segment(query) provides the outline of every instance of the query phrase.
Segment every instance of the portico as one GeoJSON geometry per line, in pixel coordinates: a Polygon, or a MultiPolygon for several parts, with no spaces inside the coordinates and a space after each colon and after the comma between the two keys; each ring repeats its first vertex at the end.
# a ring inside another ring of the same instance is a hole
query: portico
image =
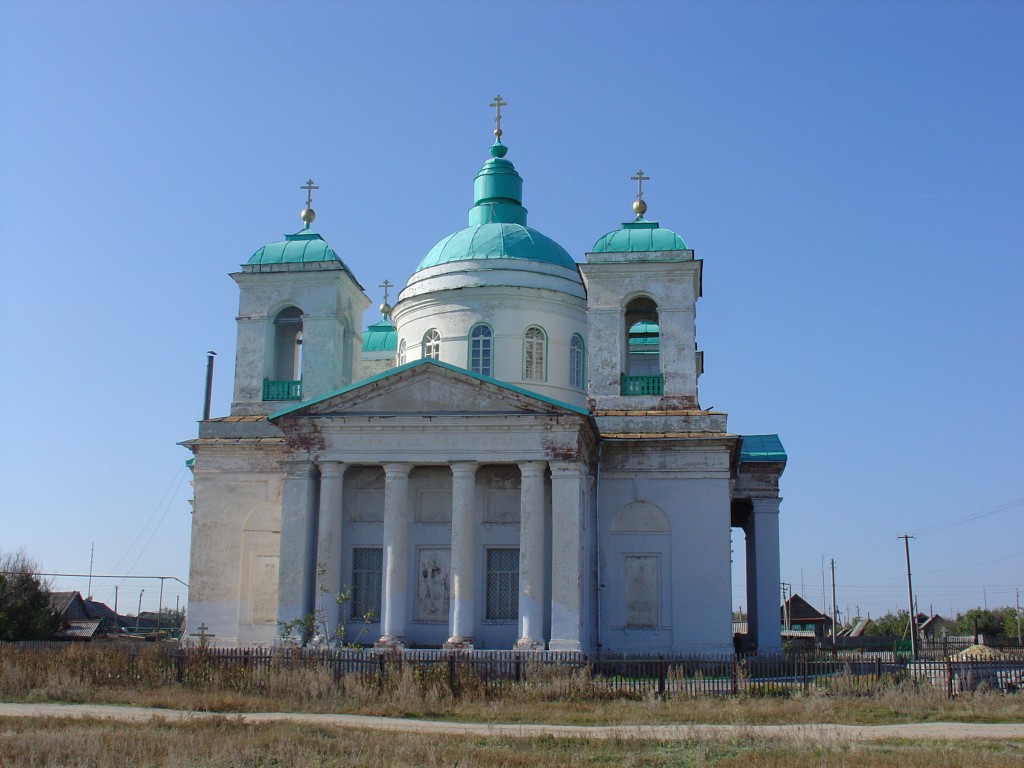
{"type": "Polygon", "coordinates": [[[578,573],[585,560],[584,541],[589,470],[584,456],[565,458],[593,440],[589,420],[568,408],[476,379],[476,397],[485,389],[495,389],[489,415],[473,417],[445,413],[459,402],[461,385],[476,377],[431,361],[412,365],[368,386],[377,390],[369,400],[357,389],[331,396],[318,403],[271,416],[296,443],[299,435],[317,435],[305,461],[293,461],[282,499],[281,561],[292,564],[279,577],[278,621],[289,622],[317,608],[318,630],[331,636],[339,626],[346,641],[372,642],[379,647],[438,646],[455,649],[499,648],[579,650],[585,641],[584,592],[578,573]],[[448,379],[443,401],[421,402],[416,412],[403,412],[394,401],[405,380],[415,378],[421,391],[439,374],[448,379]],[[379,576],[366,578],[366,563],[379,562],[379,576]],[[559,458],[549,456],[560,445],[559,458]]]}

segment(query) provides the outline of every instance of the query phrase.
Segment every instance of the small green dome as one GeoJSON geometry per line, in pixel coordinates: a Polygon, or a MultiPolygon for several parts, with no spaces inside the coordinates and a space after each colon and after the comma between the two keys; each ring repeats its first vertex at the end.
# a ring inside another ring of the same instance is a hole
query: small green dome
{"type": "Polygon", "coordinates": [[[532,228],[517,223],[489,223],[464,228],[444,238],[433,247],[417,267],[417,271],[443,264],[467,260],[504,259],[523,259],[556,265],[575,270],[578,266],[565,249],[553,240],[532,228]]]}
{"type": "Polygon", "coordinates": [[[686,244],[678,234],[666,228],[661,228],[657,222],[650,222],[638,216],[635,221],[623,223],[621,228],[608,233],[599,239],[591,250],[596,253],[609,252],[637,252],[687,250],[686,244]]]}
{"type": "Polygon", "coordinates": [[[362,352],[393,352],[397,350],[397,331],[389,319],[385,317],[376,323],[370,325],[363,334],[362,352]]]}
{"type": "Polygon", "coordinates": [[[294,234],[285,235],[285,240],[269,244],[256,251],[246,263],[250,265],[342,261],[318,233],[304,229],[294,234]]]}

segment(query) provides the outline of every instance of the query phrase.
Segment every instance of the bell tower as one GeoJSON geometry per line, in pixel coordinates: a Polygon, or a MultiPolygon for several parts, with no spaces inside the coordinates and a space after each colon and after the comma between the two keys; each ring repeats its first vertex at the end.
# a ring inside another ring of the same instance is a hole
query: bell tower
{"type": "Polygon", "coordinates": [[[268,414],[292,402],[314,398],[351,383],[360,346],[361,317],[370,302],[351,272],[325,240],[310,228],[315,216],[312,205],[312,191],[318,189],[310,179],[301,189],[307,192],[306,204],[300,214],[304,228],[280,241],[261,248],[232,276],[240,290],[232,415],[268,414]]]}
{"type": "Polygon", "coordinates": [[[678,234],[644,218],[648,206],[643,199],[643,182],[650,179],[640,170],[631,178],[637,182],[637,194],[633,206],[635,218],[599,239],[580,267],[587,289],[589,396],[596,410],[686,410],[699,408],[697,382],[703,366],[702,355],[696,348],[696,302],[701,293],[701,263],[678,234]]]}

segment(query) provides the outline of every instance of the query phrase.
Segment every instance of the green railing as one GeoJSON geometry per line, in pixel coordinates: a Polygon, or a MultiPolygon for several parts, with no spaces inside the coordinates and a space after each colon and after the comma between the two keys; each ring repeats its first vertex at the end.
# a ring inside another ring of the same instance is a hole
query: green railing
{"type": "Polygon", "coordinates": [[[263,382],[263,401],[294,401],[301,400],[302,394],[302,384],[301,380],[295,381],[283,380],[285,381],[274,381],[266,379],[263,382]]]}
{"type": "Polygon", "coordinates": [[[635,396],[654,395],[659,396],[663,394],[664,379],[663,375],[631,376],[623,374],[620,378],[620,394],[623,396],[635,396]]]}

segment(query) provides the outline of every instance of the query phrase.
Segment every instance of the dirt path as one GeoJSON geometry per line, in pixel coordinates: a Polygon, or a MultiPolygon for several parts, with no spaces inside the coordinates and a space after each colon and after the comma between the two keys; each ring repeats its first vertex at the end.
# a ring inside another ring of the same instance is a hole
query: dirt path
{"type": "Polygon", "coordinates": [[[596,726],[472,723],[392,718],[356,715],[303,713],[243,713],[233,714],[198,712],[110,705],[31,703],[0,703],[0,717],[61,717],[110,719],[129,722],[157,718],[173,722],[215,717],[228,717],[249,723],[275,720],[343,727],[419,733],[440,733],[460,735],[534,737],[548,735],[561,737],[608,738],[634,738],[673,741],[701,738],[730,738],[743,735],[816,741],[872,741],[894,739],[925,740],[956,740],[979,739],[1024,740],[1024,724],[929,723],[870,726],[829,724],[767,725],[634,725],[596,726]]]}

